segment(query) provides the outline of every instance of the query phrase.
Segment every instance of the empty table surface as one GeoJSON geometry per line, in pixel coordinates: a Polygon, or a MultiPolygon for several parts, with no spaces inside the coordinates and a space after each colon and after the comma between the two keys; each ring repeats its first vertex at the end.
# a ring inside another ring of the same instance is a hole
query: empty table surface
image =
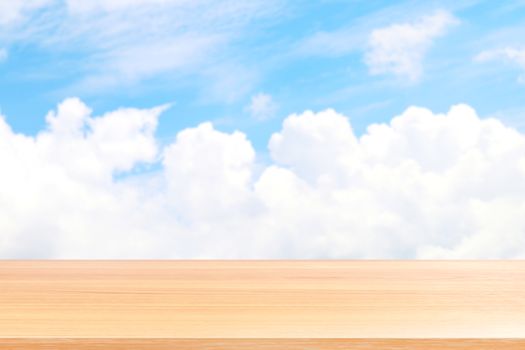
{"type": "MultiPolygon", "coordinates": [[[[169,349],[177,339],[181,348],[218,349],[227,342],[229,349],[250,348],[245,342],[256,341],[273,349],[272,344],[287,344],[288,349],[335,349],[352,343],[355,349],[372,344],[374,349],[382,349],[382,342],[390,338],[389,349],[408,348],[403,341],[420,339],[421,349],[432,349],[432,339],[450,339],[448,347],[470,341],[474,349],[494,348],[493,340],[514,349],[520,338],[525,339],[525,261],[189,261],[1,261],[0,266],[0,336],[10,349],[17,349],[16,342],[32,341],[32,348],[38,348],[40,342],[55,339],[55,349],[67,348],[71,338],[79,343],[104,342],[116,349],[130,347],[125,341],[143,342],[148,349],[169,349]],[[471,342],[486,338],[484,344],[471,342]],[[182,342],[198,342],[191,346],[182,342]],[[306,344],[319,344],[308,348],[306,344]]],[[[519,348],[525,348],[525,343],[519,341],[519,348]]]]}

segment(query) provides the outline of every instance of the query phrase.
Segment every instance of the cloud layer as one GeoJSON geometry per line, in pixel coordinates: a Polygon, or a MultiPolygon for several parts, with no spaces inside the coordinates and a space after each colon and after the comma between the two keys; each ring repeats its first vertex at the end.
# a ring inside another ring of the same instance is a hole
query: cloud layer
{"type": "Polygon", "coordinates": [[[223,133],[207,122],[179,132],[171,144],[160,147],[154,134],[159,116],[167,105],[145,110],[121,109],[96,117],[79,99],[67,99],[46,116],[47,128],[33,137],[14,132],[4,119],[0,119],[0,258],[525,258],[525,136],[494,119],[480,119],[468,105],[455,105],[445,114],[436,114],[425,108],[410,107],[388,124],[372,124],[360,138],[354,133],[348,118],[331,110],[290,115],[269,141],[270,161],[261,164],[247,136],[241,132],[223,133]]]}

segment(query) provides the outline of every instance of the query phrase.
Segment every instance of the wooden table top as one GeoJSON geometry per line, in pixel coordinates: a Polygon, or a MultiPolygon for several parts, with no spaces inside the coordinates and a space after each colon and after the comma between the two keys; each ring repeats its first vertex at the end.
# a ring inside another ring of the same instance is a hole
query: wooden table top
{"type": "Polygon", "coordinates": [[[283,349],[338,349],[353,343],[353,350],[372,344],[374,349],[420,349],[416,346],[406,347],[404,342],[418,341],[422,349],[433,349],[436,339],[449,344],[447,348],[469,341],[475,349],[493,349],[496,341],[501,349],[525,349],[525,300],[525,261],[192,261],[0,261],[0,339],[0,349],[39,348],[54,341],[54,349],[67,349],[71,341],[88,346],[94,342],[112,343],[111,349],[130,348],[128,341],[145,344],[144,349],[173,349],[173,343],[189,349],[221,349],[254,348],[249,342],[257,341],[272,349],[275,344],[289,344],[283,349]]]}

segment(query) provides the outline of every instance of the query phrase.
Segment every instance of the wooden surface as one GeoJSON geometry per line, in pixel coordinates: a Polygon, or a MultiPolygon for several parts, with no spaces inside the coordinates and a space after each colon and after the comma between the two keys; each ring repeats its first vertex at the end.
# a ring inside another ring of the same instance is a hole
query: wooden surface
{"type": "Polygon", "coordinates": [[[100,348],[117,349],[252,349],[257,342],[259,349],[364,349],[368,347],[375,349],[460,349],[525,349],[525,281],[525,261],[454,262],[448,261],[156,261],[1,261],[0,269],[0,349],[96,349],[100,348]]]}
{"type": "Polygon", "coordinates": [[[87,350],[107,349],[116,350],[175,350],[179,349],[190,350],[320,350],[466,350],[525,350],[525,340],[509,340],[449,339],[317,339],[264,339],[137,339],[133,340],[109,339],[72,339],[62,340],[48,339],[32,340],[0,339],[0,350],[87,350]]]}

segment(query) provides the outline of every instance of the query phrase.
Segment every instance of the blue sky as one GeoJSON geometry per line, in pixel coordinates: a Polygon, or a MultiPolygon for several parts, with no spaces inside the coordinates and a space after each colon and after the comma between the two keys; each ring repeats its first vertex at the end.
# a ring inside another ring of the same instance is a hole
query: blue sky
{"type": "Polygon", "coordinates": [[[207,0],[0,0],[0,258],[446,258],[525,258],[525,105],[525,1],[471,1],[207,0]]]}
{"type": "Polygon", "coordinates": [[[73,1],[37,1],[33,7],[21,5],[15,18],[2,20],[4,28],[0,41],[5,56],[0,66],[0,106],[14,129],[31,135],[44,126],[43,115],[66,97],[78,96],[99,114],[121,106],[148,107],[171,102],[174,106],[162,117],[158,136],[169,138],[182,128],[195,125],[204,120],[212,120],[220,130],[245,130],[258,149],[264,149],[269,136],[288,114],[308,109],[319,110],[331,107],[350,117],[355,130],[360,133],[371,123],[388,120],[413,104],[443,112],[455,103],[469,103],[483,116],[499,115],[512,126],[521,127],[523,84],[518,81],[525,68],[524,60],[500,58],[480,63],[474,58],[483,51],[523,47],[525,3],[519,1],[500,3],[485,1],[317,1],[313,2],[273,0],[242,6],[231,1],[220,2],[208,9],[205,1],[189,5],[183,1],[147,6],[138,2],[106,9],[95,6],[84,10],[73,1]],[[418,62],[422,66],[420,76],[411,82],[409,75],[387,72],[372,75],[365,61],[371,33],[375,30],[398,24],[414,25],[426,16],[431,16],[437,11],[446,11],[456,22],[443,25],[442,33],[431,37],[418,62]],[[267,94],[274,105],[272,115],[264,120],[252,119],[248,107],[256,94],[267,94]],[[221,7],[231,9],[220,14],[221,7]]]}

